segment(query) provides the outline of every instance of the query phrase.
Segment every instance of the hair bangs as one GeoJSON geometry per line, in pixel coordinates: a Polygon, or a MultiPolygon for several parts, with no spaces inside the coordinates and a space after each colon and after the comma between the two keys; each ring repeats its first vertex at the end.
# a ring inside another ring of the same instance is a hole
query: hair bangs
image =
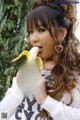
{"type": "Polygon", "coordinates": [[[61,13],[60,15],[58,11],[54,10],[47,6],[40,6],[39,8],[38,6],[36,10],[36,8],[31,11],[27,16],[27,30],[29,34],[29,28],[33,29],[34,25],[37,29],[39,26],[41,25],[48,30],[53,38],[54,38],[55,35],[56,37],[56,39],[60,39],[59,35],[60,37],[59,32],[60,34],[60,28],[62,25],[62,20],[63,22],[62,17],[61,13]],[[52,28],[56,28],[54,30],[54,32],[52,32],[52,28]],[[40,23],[40,25],[38,24],[40,23]]]}
{"type": "Polygon", "coordinates": [[[39,26],[39,21],[41,25],[46,28],[49,29],[49,23],[47,17],[46,10],[45,12],[45,8],[46,7],[42,6],[40,7],[36,9],[35,9],[30,13],[29,14],[27,17],[27,30],[29,30],[29,28],[33,28],[34,25],[37,29],[39,26]]]}

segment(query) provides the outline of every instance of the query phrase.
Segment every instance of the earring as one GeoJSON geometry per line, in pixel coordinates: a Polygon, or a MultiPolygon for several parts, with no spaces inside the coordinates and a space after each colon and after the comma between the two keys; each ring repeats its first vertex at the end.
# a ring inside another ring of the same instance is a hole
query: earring
{"type": "Polygon", "coordinates": [[[63,50],[63,46],[59,44],[60,45],[56,45],[55,48],[55,49],[57,53],[61,53],[63,50]]]}

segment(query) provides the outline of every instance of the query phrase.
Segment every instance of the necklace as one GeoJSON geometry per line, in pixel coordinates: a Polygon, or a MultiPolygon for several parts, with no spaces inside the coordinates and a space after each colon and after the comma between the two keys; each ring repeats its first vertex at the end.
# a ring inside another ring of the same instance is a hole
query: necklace
{"type": "Polygon", "coordinates": [[[50,67],[51,68],[46,68],[43,60],[43,69],[46,70],[52,70],[54,66],[50,67]]]}

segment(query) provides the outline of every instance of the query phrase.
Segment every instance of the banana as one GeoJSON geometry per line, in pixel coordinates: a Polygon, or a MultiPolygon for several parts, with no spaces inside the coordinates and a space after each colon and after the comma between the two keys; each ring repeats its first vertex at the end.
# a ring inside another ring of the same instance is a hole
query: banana
{"type": "Polygon", "coordinates": [[[31,91],[31,92],[36,91],[36,87],[35,86],[38,81],[42,76],[41,75],[41,71],[43,66],[41,58],[37,56],[39,52],[39,47],[33,47],[30,51],[26,51],[28,50],[22,52],[17,58],[13,59],[12,63],[13,62],[15,62],[15,63],[19,61],[20,61],[20,60],[24,55],[26,57],[26,61],[20,68],[18,72],[18,77],[19,75],[18,80],[18,85],[23,92],[24,93],[31,91]]]}
{"type": "MultiPolygon", "coordinates": [[[[36,61],[36,65],[37,64],[39,69],[42,70],[43,65],[42,62],[41,58],[36,55],[39,53],[39,47],[35,46],[36,47],[31,47],[33,48],[29,51],[26,50],[21,53],[18,57],[12,60],[12,62],[16,62],[17,61],[18,62],[24,55],[26,58],[27,64],[30,63],[32,63],[36,61]]],[[[23,62],[24,62],[24,61],[23,60],[23,62]]]]}
{"type": "Polygon", "coordinates": [[[28,60],[33,61],[36,59],[37,55],[39,52],[39,47],[36,47],[36,46],[32,48],[29,53],[30,53],[30,59],[28,60]]]}

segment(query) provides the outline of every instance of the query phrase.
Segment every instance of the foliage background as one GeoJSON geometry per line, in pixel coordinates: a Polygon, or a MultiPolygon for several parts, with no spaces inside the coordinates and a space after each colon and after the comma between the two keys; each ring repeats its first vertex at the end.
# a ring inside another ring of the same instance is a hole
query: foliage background
{"type": "Polygon", "coordinates": [[[26,16],[32,5],[34,1],[35,0],[0,0],[0,100],[2,99],[5,94],[6,90],[11,86],[13,76],[15,76],[16,72],[16,66],[11,62],[13,59],[14,58],[20,54],[23,50],[27,49],[31,48],[30,47],[29,43],[27,39],[26,24],[26,16]]]}

